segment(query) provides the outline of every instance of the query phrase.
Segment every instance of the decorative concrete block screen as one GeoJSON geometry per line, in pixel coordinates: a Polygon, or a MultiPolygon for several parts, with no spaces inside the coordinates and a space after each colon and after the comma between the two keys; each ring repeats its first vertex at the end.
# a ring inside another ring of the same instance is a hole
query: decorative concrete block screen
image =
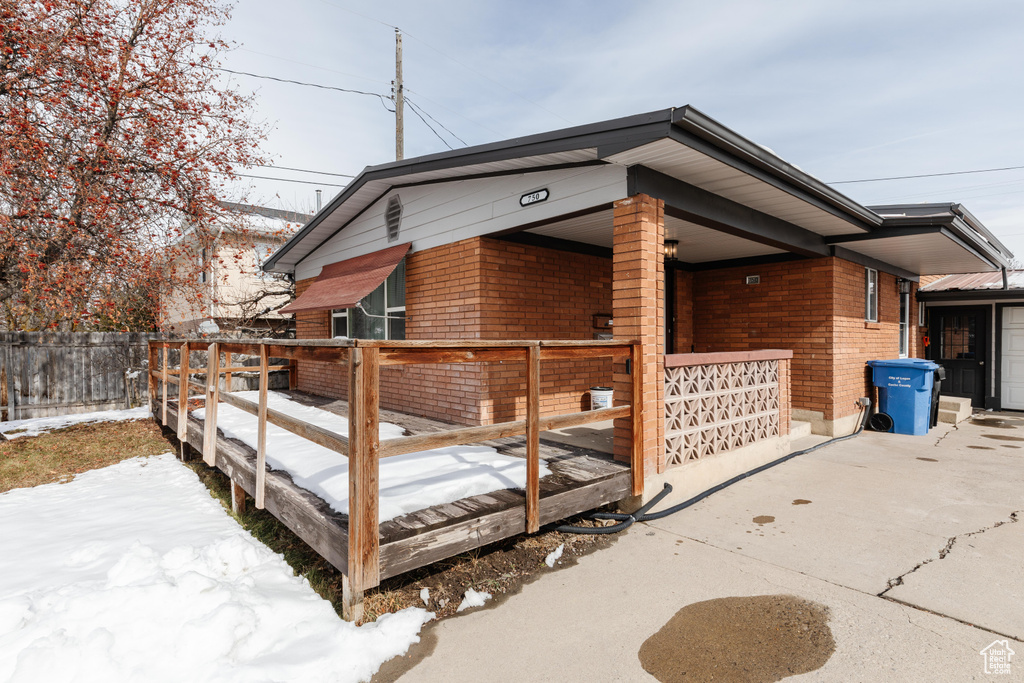
{"type": "Polygon", "coordinates": [[[716,354],[688,354],[667,357],[665,375],[665,417],[666,461],[668,466],[680,465],[689,461],[733,450],[755,442],[780,435],[780,376],[778,359],[756,359],[765,352],[716,354]],[[738,356],[753,356],[753,359],[738,362],[694,363],[698,357],[728,361],[738,356]],[[671,368],[673,357],[678,366],[671,368]]]}

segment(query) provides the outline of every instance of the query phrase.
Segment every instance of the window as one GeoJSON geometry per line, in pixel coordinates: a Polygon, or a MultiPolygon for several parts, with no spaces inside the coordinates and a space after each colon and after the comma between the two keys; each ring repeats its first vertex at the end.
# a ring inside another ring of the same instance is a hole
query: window
{"type": "Polygon", "coordinates": [[[899,357],[906,358],[909,353],[910,304],[910,296],[909,292],[904,292],[900,294],[900,311],[899,334],[899,357]]]}
{"type": "Polygon", "coordinates": [[[203,248],[200,253],[199,262],[199,267],[200,271],[199,276],[199,282],[204,284],[208,281],[207,264],[207,249],[203,248]]]}
{"type": "Polygon", "coordinates": [[[878,322],[878,271],[867,267],[865,277],[865,320],[871,322],[878,322]]]}
{"type": "Polygon", "coordinates": [[[926,306],[924,302],[918,302],[918,308],[919,316],[918,325],[921,327],[926,327],[927,325],[926,306]]]}
{"type": "Polygon", "coordinates": [[[405,263],[404,258],[380,286],[360,301],[359,307],[332,311],[332,337],[342,336],[357,339],[385,339],[400,340],[405,339],[405,263]]]}

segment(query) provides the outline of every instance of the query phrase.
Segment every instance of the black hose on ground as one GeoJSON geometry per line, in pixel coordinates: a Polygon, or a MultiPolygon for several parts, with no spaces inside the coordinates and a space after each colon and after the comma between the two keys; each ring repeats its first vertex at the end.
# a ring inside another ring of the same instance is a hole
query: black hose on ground
{"type": "Polygon", "coordinates": [[[606,527],[577,527],[569,525],[563,525],[556,527],[557,531],[569,533],[597,535],[616,533],[626,529],[641,518],[655,505],[671,492],[671,487],[667,485],[664,489],[656,495],[645,505],[632,514],[607,512],[603,513],[594,513],[589,519],[605,519],[622,520],[617,524],[606,527]]]}
{"type": "Polygon", "coordinates": [[[557,531],[564,533],[591,534],[601,534],[616,533],[624,530],[636,522],[661,519],[684,509],[737,482],[799,456],[809,453],[831,444],[850,439],[860,434],[865,428],[870,411],[870,401],[862,409],[862,415],[857,429],[851,434],[831,439],[806,449],[794,452],[736,476],[703,492],[679,504],[654,513],[647,512],[673,489],[670,484],[665,483],[663,490],[644,506],[632,514],[618,513],[595,513],[588,518],[593,519],[621,519],[620,523],[606,527],[579,527],[568,525],[556,526],[557,531]]]}

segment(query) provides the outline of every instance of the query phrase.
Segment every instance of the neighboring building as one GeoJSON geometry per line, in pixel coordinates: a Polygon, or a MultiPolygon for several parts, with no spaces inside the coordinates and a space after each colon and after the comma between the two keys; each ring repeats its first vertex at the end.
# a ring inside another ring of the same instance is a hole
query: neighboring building
{"type": "Polygon", "coordinates": [[[224,214],[211,231],[188,230],[182,238],[186,247],[184,257],[199,261],[197,281],[188,291],[176,290],[167,297],[165,306],[166,326],[178,335],[198,332],[239,331],[262,335],[289,336],[295,331],[290,318],[277,311],[290,300],[291,280],[285,276],[264,272],[260,267],[262,262],[310,219],[308,214],[229,202],[220,202],[224,214]]]}
{"type": "MultiPolygon", "coordinates": [[[[966,211],[940,217],[865,207],[690,107],[650,113],[367,168],[266,262],[264,269],[296,278],[298,299],[285,310],[296,313],[298,337],[360,336],[414,339],[591,339],[609,333],[644,343],[643,430],[648,473],[709,453],[743,444],[747,427],[789,439],[790,418],[811,422],[818,434],[851,433],[860,415],[857,398],[873,395],[865,360],[923,354],[916,293],[921,275],[1000,270],[1012,255],[966,211]],[[733,392],[728,400],[705,398],[717,387],[733,392]],[[743,377],[729,374],[730,363],[746,363],[743,377]],[[666,413],[666,394],[676,401],[666,413]]],[[[483,363],[453,367],[386,367],[381,372],[381,406],[465,424],[484,424],[522,418],[522,366],[483,363]]],[[[566,363],[545,368],[542,389],[546,413],[579,411],[591,386],[614,382],[618,401],[625,397],[630,378],[606,362],[566,363]]],[[[348,382],[337,365],[300,363],[299,389],[343,398],[348,382]]]]}
{"type": "Polygon", "coordinates": [[[970,398],[973,406],[981,408],[1024,410],[1024,271],[1004,270],[1000,272],[989,272],[948,275],[923,286],[917,296],[925,312],[921,322],[927,324],[929,343],[926,357],[946,367],[946,379],[941,387],[944,394],[970,398]]]}

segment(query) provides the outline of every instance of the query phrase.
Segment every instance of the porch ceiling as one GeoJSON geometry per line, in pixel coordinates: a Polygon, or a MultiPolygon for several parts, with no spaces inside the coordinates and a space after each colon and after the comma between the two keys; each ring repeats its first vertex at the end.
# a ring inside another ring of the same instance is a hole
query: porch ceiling
{"type": "Polygon", "coordinates": [[[629,166],[641,165],[678,179],[816,233],[827,236],[865,232],[863,227],[834,214],[750,174],[670,138],[666,138],[605,157],[605,160],[629,166]]]}
{"type": "MultiPolygon", "coordinates": [[[[688,263],[700,263],[786,253],[784,250],[765,245],[671,216],[665,216],[666,238],[679,240],[679,260],[688,263]]],[[[611,249],[613,245],[613,211],[607,210],[551,223],[530,229],[526,232],[559,239],[585,243],[611,249]]]]}
{"type": "Polygon", "coordinates": [[[921,275],[968,273],[993,270],[998,267],[989,261],[944,230],[936,230],[931,232],[845,242],[840,245],[844,248],[921,275]]]}

